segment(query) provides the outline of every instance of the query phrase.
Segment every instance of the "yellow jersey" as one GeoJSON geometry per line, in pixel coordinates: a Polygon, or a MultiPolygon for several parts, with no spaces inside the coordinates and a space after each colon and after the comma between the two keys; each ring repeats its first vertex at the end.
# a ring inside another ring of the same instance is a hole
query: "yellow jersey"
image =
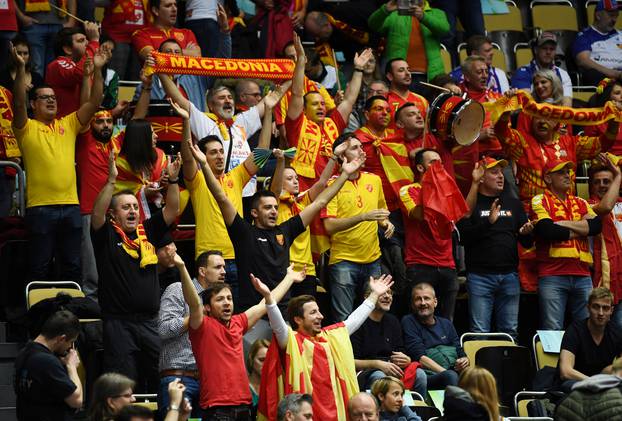
{"type": "MultiPolygon", "coordinates": [[[[294,270],[298,271],[302,270],[303,266],[306,264],[307,275],[315,276],[316,272],[312,257],[311,248],[311,239],[310,228],[308,225],[304,232],[297,237],[295,239],[290,247],[290,263],[294,264],[294,270]]],[[[287,193],[282,194],[279,201],[277,224],[280,224],[285,221],[298,214],[307,206],[312,202],[307,191],[294,198],[291,194],[287,193]]]]}

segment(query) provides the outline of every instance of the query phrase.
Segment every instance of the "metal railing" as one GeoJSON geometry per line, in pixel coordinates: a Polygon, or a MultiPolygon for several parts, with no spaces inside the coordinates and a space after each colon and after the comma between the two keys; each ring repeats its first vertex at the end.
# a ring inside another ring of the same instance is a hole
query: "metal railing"
{"type": "Polygon", "coordinates": [[[25,201],[25,174],[23,170],[20,165],[14,162],[10,161],[0,161],[0,168],[7,167],[13,168],[17,171],[16,177],[17,183],[17,193],[18,191],[17,199],[19,216],[25,217],[25,212],[26,208],[25,201]]]}

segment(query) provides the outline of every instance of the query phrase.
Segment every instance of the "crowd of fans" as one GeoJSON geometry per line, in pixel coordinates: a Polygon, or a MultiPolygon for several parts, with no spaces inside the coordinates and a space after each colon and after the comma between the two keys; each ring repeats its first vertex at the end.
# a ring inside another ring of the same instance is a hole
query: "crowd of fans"
{"type": "MultiPolygon", "coordinates": [[[[617,0],[598,0],[591,25],[576,36],[570,58],[579,69],[571,75],[558,60],[558,34],[541,31],[532,41],[533,61],[510,73],[493,66],[494,44],[486,35],[480,0],[358,1],[334,5],[315,0],[121,0],[0,0],[0,99],[0,159],[17,163],[26,173],[27,279],[76,281],[102,319],[103,368],[84,384],[77,373],[81,363],[74,344],[82,328],[78,318],[62,304],[52,305],[17,358],[15,381],[18,420],[71,420],[85,415],[93,420],[149,420],[155,414],[135,404],[134,393],[158,393],[158,419],[251,420],[420,420],[415,409],[405,405],[404,393],[416,392],[431,403],[428,390],[445,390],[444,420],[502,420],[495,377],[466,356],[453,322],[462,271],[465,275],[470,332],[505,332],[517,340],[521,291],[537,292],[541,329],[566,330],[552,387],[570,395],[559,407],[559,419],[585,419],[595,400],[619,403],[620,363],[614,360],[622,353],[622,218],[621,183],[622,33],[614,28],[619,14],[617,0]],[[277,82],[193,74],[152,73],[161,55],[294,61],[291,78],[277,82]],[[577,78],[598,88],[588,104],[614,116],[583,127],[563,119],[564,109],[582,106],[572,97],[577,78]],[[181,138],[169,154],[159,147],[157,123],[150,119],[152,103],[166,103],[181,138]],[[464,28],[467,57],[447,75],[441,56],[441,43],[456,52],[458,18],[464,28]],[[182,218],[194,224],[194,255],[181,257],[176,245],[182,218]],[[546,116],[493,106],[527,101],[551,106],[546,116]],[[589,197],[580,197],[575,180],[583,163],[588,162],[589,197]],[[119,99],[120,80],[139,83],[132,103],[119,99]],[[477,126],[471,140],[463,141],[464,125],[477,126]],[[101,24],[94,23],[94,5],[105,8],[101,24]],[[481,111],[459,117],[462,105],[481,111]],[[450,109],[457,95],[468,101],[450,109]]],[[[0,218],[15,214],[15,171],[6,167],[0,175],[0,218]]],[[[622,406],[610,404],[612,420],[622,406]]]]}

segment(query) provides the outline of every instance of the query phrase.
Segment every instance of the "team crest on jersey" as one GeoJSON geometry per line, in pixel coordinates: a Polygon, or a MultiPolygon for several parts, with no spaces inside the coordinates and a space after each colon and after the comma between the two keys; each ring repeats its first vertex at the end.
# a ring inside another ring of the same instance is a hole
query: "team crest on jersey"
{"type": "Polygon", "coordinates": [[[284,236],[281,234],[276,234],[275,238],[279,245],[283,246],[284,244],[284,236]]]}
{"type": "Polygon", "coordinates": [[[177,31],[174,35],[177,40],[180,41],[184,41],[184,37],[185,38],[183,33],[179,33],[177,31]]]}
{"type": "Polygon", "coordinates": [[[232,187],[233,189],[233,182],[230,178],[227,182],[227,187],[231,189],[232,187]]]}
{"type": "Polygon", "coordinates": [[[65,132],[63,127],[61,126],[59,126],[59,133],[60,135],[64,135],[64,131],[65,132]]]}
{"type": "Polygon", "coordinates": [[[366,187],[367,191],[372,192],[373,190],[373,185],[371,184],[366,184],[366,187]]]}

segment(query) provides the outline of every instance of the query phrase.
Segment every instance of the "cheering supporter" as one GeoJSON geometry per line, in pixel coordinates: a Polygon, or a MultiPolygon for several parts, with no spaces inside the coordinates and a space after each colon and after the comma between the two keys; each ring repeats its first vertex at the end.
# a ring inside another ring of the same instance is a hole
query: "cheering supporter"
{"type": "Polygon", "coordinates": [[[28,192],[26,220],[30,230],[29,279],[34,280],[48,279],[50,267],[55,253],[60,257],[60,279],[80,281],[81,277],[80,262],[80,247],[81,225],[76,184],[76,173],[74,168],[76,136],[90,120],[101,102],[103,84],[101,70],[105,62],[105,57],[99,53],[95,55],[93,61],[95,65],[93,87],[89,100],[76,111],[60,119],[57,118],[57,99],[53,89],[45,85],[30,90],[34,119],[28,118],[26,108],[25,62],[13,48],[12,57],[18,65],[13,94],[13,130],[24,159],[28,175],[26,188],[28,192]]]}
{"type": "Polygon", "coordinates": [[[253,413],[256,414],[258,404],[262,369],[266,356],[270,341],[266,339],[258,339],[250,347],[246,360],[246,366],[249,378],[249,382],[252,398],[252,405],[253,413]]]}
{"type": "MultiPolygon", "coordinates": [[[[199,169],[188,144],[184,142],[182,146],[183,172],[186,186],[190,192],[196,223],[195,257],[208,250],[220,250],[225,260],[227,273],[226,280],[231,287],[234,299],[239,299],[240,278],[235,260],[236,252],[227,231],[227,225],[215,196],[210,190],[208,181],[199,169]]],[[[197,147],[205,157],[206,163],[236,214],[242,215],[243,211],[242,197],[244,186],[259,170],[251,153],[241,164],[228,171],[226,169],[225,152],[223,143],[217,136],[209,135],[198,141],[197,147]]],[[[275,92],[270,92],[261,102],[266,107],[258,147],[264,149],[268,148],[272,128],[271,121],[271,110],[279,101],[280,95],[275,92]]],[[[189,112],[173,102],[173,107],[187,118],[189,112]]]]}
{"type": "Polygon", "coordinates": [[[160,341],[157,331],[157,315],[160,304],[159,298],[160,288],[156,264],[158,260],[155,246],[159,245],[179,213],[179,189],[177,184],[180,162],[176,161],[168,165],[169,185],[167,190],[166,205],[141,224],[138,200],[133,192],[125,190],[114,194],[118,172],[112,151],[109,158],[108,180],[94,202],[91,219],[91,237],[96,258],[99,288],[98,295],[102,312],[104,351],[104,369],[124,374],[136,381],[138,390],[156,390],[159,384],[157,373],[160,341]]]}
{"type": "Polygon", "coordinates": [[[532,93],[534,100],[540,103],[545,102],[557,105],[570,105],[563,95],[563,90],[561,82],[555,72],[549,69],[540,69],[533,74],[533,89],[532,93]]]}
{"type": "Polygon", "coordinates": [[[264,299],[275,340],[270,346],[262,375],[259,410],[260,415],[268,419],[272,418],[281,392],[276,386],[278,380],[282,380],[286,390],[299,390],[300,386],[314,395],[313,412],[318,419],[345,419],[346,413],[345,405],[350,397],[358,391],[352,347],[349,336],[357,331],[373,310],[378,299],[392,286],[391,277],[384,275],[376,279],[370,276],[369,283],[371,292],[364,302],[348,316],[345,321],[322,328],[321,324],[323,317],[314,297],[304,295],[291,299],[288,309],[290,327],[286,323],[270,292],[267,288],[260,290],[264,299]],[[280,369],[279,364],[286,369],[280,369]]]}
{"type": "Polygon", "coordinates": [[[596,216],[594,211],[585,200],[571,194],[571,171],[574,167],[573,162],[567,160],[551,159],[544,165],[543,178],[546,188],[543,193],[534,196],[531,201],[530,219],[534,221],[535,227],[538,292],[542,330],[564,330],[564,317],[567,302],[574,321],[585,318],[587,300],[592,287],[589,266],[593,261],[590,251],[587,237],[599,234],[602,228],[601,218],[596,216]]]}
{"type": "MultiPolygon", "coordinates": [[[[546,187],[543,178],[543,169],[548,161],[563,159],[574,163],[594,158],[603,150],[607,150],[614,141],[618,133],[619,125],[614,120],[610,120],[607,126],[607,130],[598,137],[582,136],[574,136],[570,134],[561,134],[558,130],[559,122],[539,117],[532,117],[529,128],[517,130],[511,128],[509,122],[509,113],[503,113],[495,125],[494,132],[501,142],[508,157],[515,161],[517,168],[516,178],[519,189],[519,198],[526,203],[534,196],[543,192],[546,187]]],[[[517,94],[514,89],[505,94],[511,96],[517,94]]]]}
{"type": "MultiPolygon", "coordinates": [[[[479,56],[484,58],[488,69],[488,75],[487,88],[496,93],[503,93],[510,88],[506,73],[501,69],[492,66],[493,57],[495,50],[490,39],[482,35],[473,35],[467,40],[466,47],[467,56],[479,56]]],[[[452,79],[460,83],[464,82],[462,67],[458,65],[450,74],[452,79]]]]}
{"type": "Polygon", "coordinates": [[[32,66],[32,70],[44,77],[47,65],[53,60],[56,53],[56,49],[55,45],[57,34],[64,28],[70,28],[76,26],[76,20],[70,14],[76,16],[76,10],[77,0],[51,0],[47,1],[31,0],[26,0],[22,3],[25,9],[17,14],[21,24],[21,31],[28,41],[31,46],[32,66]],[[69,14],[66,14],[51,6],[67,10],[69,14]]]}
{"type": "Polygon", "coordinates": [[[566,70],[555,65],[555,58],[557,46],[557,38],[555,34],[551,32],[543,32],[532,44],[534,59],[528,64],[517,69],[512,78],[511,83],[512,88],[525,90],[535,95],[539,95],[538,88],[536,84],[535,75],[539,70],[553,70],[561,82],[563,90],[562,95],[564,97],[563,104],[569,106],[572,104],[572,99],[573,95],[572,88],[572,82],[566,70]]]}
{"type": "MultiPolygon", "coordinates": [[[[271,189],[279,199],[277,224],[281,224],[300,212],[317,198],[320,193],[326,188],[328,182],[334,171],[337,159],[343,159],[343,153],[347,145],[343,144],[336,147],[334,153],[335,159],[330,159],[316,183],[309,189],[301,193],[299,187],[298,176],[294,168],[284,166],[284,157],[280,156],[277,162],[277,166],[271,182],[271,189]]],[[[306,265],[307,278],[301,284],[295,285],[292,289],[292,296],[307,294],[315,296],[318,283],[315,266],[312,258],[311,229],[308,225],[304,232],[294,240],[290,248],[290,263],[294,264],[295,270],[301,270],[306,265]]]]}
{"type": "MultiPolygon", "coordinates": [[[[607,101],[613,101],[614,105],[619,109],[622,109],[622,81],[606,78],[599,82],[595,93],[590,99],[588,103],[590,107],[600,108],[604,106],[607,101]]],[[[603,134],[607,128],[607,122],[599,125],[585,126],[585,134],[589,136],[598,136],[603,134]]],[[[615,155],[622,155],[622,133],[619,128],[614,144],[607,151],[615,155]]]]}
{"type": "Polygon", "coordinates": [[[288,145],[297,147],[297,153],[290,165],[297,171],[301,190],[308,190],[319,177],[332,154],[332,144],[346,126],[361,85],[363,68],[373,55],[370,49],[365,50],[359,55],[355,55],[353,76],[348,86],[343,100],[328,118],[326,105],[321,94],[312,90],[305,93],[304,82],[304,71],[306,63],[306,57],[300,39],[294,34],[294,43],[297,57],[292,86],[285,122],[288,145]]]}
{"type": "Polygon", "coordinates": [[[607,288],[599,287],[592,290],[587,301],[588,317],[584,319],[578,319],[566,329],[561,343],[559,365],[559,372],[562,382],[561,387],[562,391],[569,393],[575,383],[599,373],[612,374],[612,363],[622,354],[622,335],[617,325],[610,321],[613,310],[613,296],[607,288]]]}
{"type": "Polygon", "coordinates": [[[379,410],[378,401],[371,394],[364,392],[360,392],[353,395],[348,402],[347,411],[348,409],[348,419],[352,421],[379,421],[379,410]]]}
{"type": "Polygon", "coordinates": [[[459,338],[451,321],[442,317],[435,316],[434,312],[437,305],[436,295],[433,286],[424,282],[415,285],[412,291],[412,305],[413,313],[406,316],[402,319],[402,324],[406,354],[414,361],[418,361],[427,372],[427,390],[444,389],[449,385],[456,385],[458,381],[458,374],[469,366],[469,361],[460,345],[459,338]]]}
{"type": "Polygon", "coordinates": [[[356,173],[362,164],[362,160],[357,157],[341,166],[341,175],[310,204],[298,214],[280,224],[276,224],[278,216],[278,203],[275,193],[268,191],[259,191],[252,197],[251,214],[253,221],[252,226],[241,217],[207,164],[205,154],[192,144],[193,156],[198,160],[209,189],[220,209],[234,248],[240,289],[241,308],[246,309],[258,300],[258,295],[251,287],[251,274],[256,274],[264,279],[268,286],[274,287],[285,272],[290,259],[289,250],[292,243],[337,193],[352,174],[356,173]]]}
{"type": "MultiPolygon", "coordinates": [[[[331,301],[334,319],[338,321],[344,320],[352,311],[356,296],[370,276],[377,277],[381,272],[380,259],[381,255],[377,231],[382,228],[385,238],[390,238],[394,232],[394,227],[388,218],[389,214],[384,197],[381,179],[376,175],[357,169],[349,174],[346,182],[326,207],[321,216],[327,233],[330,237],[331,249],[328,269],[331,286],[331,301]]],[[[336,148],[344,143],[348,144],[343,155],[347,163],[359,161],[365,163],[365,155],[360,140],[347,133],[338,138],[332,146],[336,148]]],[[[342,164],[342,175],[345,168],[342,164]]]]}
{"type": "MultiPolygon", "coordinates": [[[[370,28],[386,37],[386,50],[383,58],[387,61],[405,58],[410,72],[419,73],[417,80],[429,80],[444,72],[444,68],[440,53],[440,38],[449,33],[450,27],[444,12],[439,9],[431,8],[428,2],[424,1],[416,3],[412,2],[407,15],[398,12],[398,0],[392,0],[383,5],[370,16],[368,22],[370,28]]],[[[411,88],[417,89],[417,86],[413,86],[411,81],[411,88]]]]}
{"type": "Polygon", "coordinates": [[[99,47],[99,31],[96,23],[86,22],[84,32],[78,28],[66,28],[60,31],[57,36],[55,50],[57,58],[48,65],[44,81],[54,90],[58,100],[58,117],[63,117],[77,110],[80,106],[80,89],[83,76],[83,68],[86,60],[93,57],[94,53],[99,47]]]}
{"type": "Polygon", "coordinates": [[[291,393],[282,398],[278,405],[276,421],[298,421],[311,420],[313,416],[313,397],[309,394],[291,393]]]}
{"type": "MultiPolygon", "coordinates": [[[[27,40],[21,34],[17,34],[11,41],[13,46],[16,50],[18,55],[21,56],[25,64],[25,72],[26,86],[28,91],[34,87],[40,86],[43,82],[43,79],[38,72],[33,72],[31,60],[31,47],[27,40]]],[[[14,89],[14,82],[17,73],[18,63],[13,59],[13,55],[9,53],[8,56],[8,60],[4,68],[0,72],[0,85],[11,91],[14,89]]]]}
{"type": "Polygon", "coordinates": [[[450,421],[457,421],[467,419],[474,421],[504,421],[507,419],[499,415],[499,409],[498,392],[495,379],[491,373],[484,368],[478,367],[469,367],[462,372],[459,378],[458,387],[448,387],[446,390],[446,398],[443,405],[444,409],[444,415],[443,419],[450,421]]]}
{"type": "MultiPolygon", "coordinates": [[[[355,361],[355,367],[358,373],[359,385],[362,390],[370,389],[376,381],[387,376],[393,376],[408,381],[408,388],[414,390],[425,397],[427,392],[426,386],[427,381],[425,372],[404,353],[404,349],[401,326],[398,318],[389,312],[393,301],[393,291],[389,290],[379,297],[373,310],[357,332],[351,335],[351,340],[355,361]]],[[[370,285],[366,285],[365,298],[371,293],[370,285]]]]}
{"type": "Polygon", "coordinates": [[[615,29],[619,13],[619,3],[615,0],[599,0],[594,10],[594,20],[592,25],[578,34],[572,48],[573,55],[581,73],[583,83],[596,86],[603,77],[622,79],[622,58],[619,53],[619,45],[622,41],[622,32],[615,29]]]}
{"type": "Polygon", "coordinates": [[[386,376],[376,381],[371,387],[371,393],[378,401],[380,405],[380,412],[379,417],[380,421],[421,421],[421,418],[408,406],[404,405],[403,397],[405,389],[404,384],[398,378],[391,376],[386,376]]]}
{"type": "Polygon", "coordinates": [[[143,29],[152,22],[151,8],[148,0],[111,0],[105,8],[102,24],[102,31],[114,41],[116,45],[115,51],[110,62],[110,66],[119,76],[121,80],[130,80],[137,79],[139,66],[138,57],[132,50],[132,34],[136,31],[143,29]]]}
{"type": "Polygon", "coordinates": [[[418,182],[404,186],[400,189],[400,198],[404,213],[405,241],[405,254],[406,274],[410,281],[415,285],[421,282],[431,283],[438,293],[440,302],[439,314],[448,319],[453,319],[455,302],[459,287],[457,278],[452,250],[452,241],[451,232],[442,232],[424,216],[422,186],[424,174],[437,162],[442,162],[440,155],[433,149],[421,148],[415,153],[412,163],[416,170],[420,179],[418,182]]]}
{"type": "Polygon", "coordinates": [[[135,399],[133,395],[134,381],[124,375],[116,373],[105,373],[98,378],[93,385],[92,394],[90,398],[89,415],[91,421],[109,421],[124,407],[133,403],[135,399]]]}
{"type": "MultiPolygon", "coordinates": [[[[244,363],[243,346],[243,335],[257,323],[266,313],[266,305],[262,302],[249,308],[245,312],[233,315],[234,305],[230,287],[222,282],[211,283],[202,294],[203,302],[191,280],[182,259],[176,254],[175,262],[181,274],[183,297],[189,309],[188,322],[188,332],[199,373],[200,387],[200,403],[204,419],[213,420],[226,419],[251,420],[250,406],[252,401],[244,363]]],[[[294,272],[290,265],[285,276],[271,294],[278,301],[283,298],[293,283],[302,281],[305,276],[304,272],[294,272]]],[[[250,281],[255,288],[263,294],[271,295],[269,288],[258,279],[251,275],[250,281]]]]}
{"type": "Polygon", "coordinates": [[[612,316],[614,322],[622,327],[622,306],[618,305],[622,295],[620,274],[622,273],[622,235],[619,227],[621,219],[619,219],[622,212],[622,203],[619,197],[621,175],[619,167],[607,159],[605,163],[593,164],[589,171],[590,203],[597,214],[601,216],[602,222],[602,232],[593,240],[592,249],[594,261],[592,275],[593,285],[607,288],[612,292],[613,302],[615,309],[612,316]]]}
{"type": "Polygon", "coordinates": [[[519,240],[524,247],[529,248],[534,240],[529,236],[534,226],[529,222],[521,202],[504,191],[505,178],[502,170],[509,165],[507,161],[486,157],[477,163],[473,173],[472,185],[467,198],[471,216],[458,222],[461,243],[464,245],[467,274],[467,288],[469,300],[470,332],[505,332],[517,339],[520,290],[520,284],[518,276],[518,253],[517,244],[519,240]],[[493,312],[495,317],[495,330],[491,329],[493,312]]]}
{"type": "Polygon", "coordinates": [[[201,50],[195,37],[192,31],[188,29],[174,27],[177,17],[177,4],[176,0],[150,0],[151,13],[153,17],[153,23],[143,28],[136,31],[132,34],[132,44],[135,50],[143,61],[147,59],[152,51],[158,50],[162,42],[170,38],[176,39],[181,46],[184,55],[201,57],[201,50]]]}
{"type": "Polygon", "coordinates": [[[390,83],[389,91],[387,98],[392,110],[392,124],[395,124],[394,115],[398,108],[409,102],[415,104],[421,113],[422,117],[425,119],[429,105],[427,100],[422,96],[416,93],[410,91],[410,86],[412,81],[412,77],[406,60],[402,58],[395,58],[388,61],[385,68],[385,76],[390,83]]]}
{"type": "MultiPolygon", "coordinates": [[[[160,386],[158,396],[158,406],[161,410],[161,414],[163,417],[169,404],[167,391],[170,383],[176,379],[180,380],[186,387],[184,395],[193,406],[193,416],[199,416],[199,392],[200,388],[199,376],[188,333],[189,309],[183,298],[181,282],[175,282],[168,286],[161,297],[158,321],[158,330],[162,343],[159,360],[160,386]]],[[[191,280],[193,286],[199,295],[211,285],[225,280],[225,263],[221,252],[211,250],[201,254],[196,261],[196,277],[191,280]]],[[[172,261],[174,266],[176,253],[172,251],[172,261]]]]}
{"type": "Polygon", "coordinates": [[[54,313],[45,321],[38,336],[32,341],[27,343],[15,358],[15,375],[14,384],[17,401],[16,405],[17,417],[20,421],[48,421],[70,419],[72,412],[82,407],[83,399],[82,384],[78,375],[77,369],[80,362],[77,351],[72,347],[80,332],[80,324],[78,318],[69,311],[62,310],[54,313]]]}

